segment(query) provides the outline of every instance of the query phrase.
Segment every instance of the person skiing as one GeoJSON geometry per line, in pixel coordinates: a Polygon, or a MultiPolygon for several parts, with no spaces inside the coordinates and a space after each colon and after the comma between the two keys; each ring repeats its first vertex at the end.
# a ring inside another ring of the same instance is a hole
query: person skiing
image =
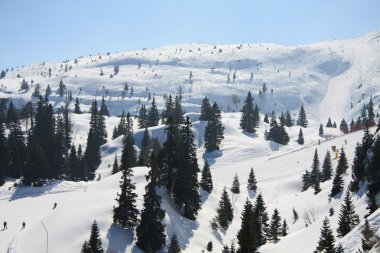
{"type": "Polygon", "coordinates": [[[25,227],[26,223],[24,221],[22,224],[22,230],[26,228],[25,227]]]}
{"type": "Polygon", "coordinates": [[[7,229],[7,222],[5,221],[4,220],[3,227],[4,225],[3,230],[7,229]]]}
{"type": "Polygon", "coordinates": [[[53,206],[53,210],[57,207],[57,203],[55,202],[53,206]]]}

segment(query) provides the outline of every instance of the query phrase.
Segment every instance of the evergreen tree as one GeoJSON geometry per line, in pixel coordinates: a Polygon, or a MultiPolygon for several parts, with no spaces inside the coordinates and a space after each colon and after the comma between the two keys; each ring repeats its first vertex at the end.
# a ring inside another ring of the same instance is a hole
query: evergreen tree
{"type": "MultiPolygon", "coordinates": [[[[98,111],[97,104],[96,100],[93,100],[92,105],[90,109],[91,116],[90,121],[90,127],[87,138],[87,145],[84,154],[84,158],[89,172],[89,176],[92,180],[94,177],[94,173],[96,169],[100,164],[101,160],[100,147],[102,144],[102,140],[101,142],[99,134],[100,132],[98,128],[99,128],[98,111]]],[[[102,116],[100,117],[104,119],[102,116]]]]}
{"type": "Polygon", "coordinates": [[[297,125],[302,126],[300,127],[304,127],[306,128],[308,124],[308,120],[307,120],[305,111],[302,103],[301,108],[299,114],[298,120],[297,121],[297,125]]]}
{"type": "Polygon", "coordinates": [[[138,124],[139,128],[146,128],[147,126],[147,111],[145,107],[145,105],[141,105],[139,112],[138,119],[138,124]]]}
{"type": "Polygon", "coordinates": [[[217,104],[214,102],[213,106],[212,104],[213,117],[208,123],[205,129],[205,134],[204,139],[205,143],[204,145],[207,153],[215,150],[219,150],[222,139],[224,139],[223,132],[224,134],[224,128],[221,121],[221,113],[217,104]]]}
{"type": "Polygon", "coordinates": [[[251,253],[256,252],[257,248],[256,238],[255,231],[253,224],[254,219],[253,206],[249,200],[247,199],[242,213],[241,220],[241,227],[237,235],[238,244],[239,246],[238,253],[251,253]]]}
{"type": "Polygon", "coordinates": [[[80,162],[78,158],[76,149],[74,145],[72,145],[70,151],[70,153],[68,157],[68,165],[67,178],[68,178],[75,181],[82,179],[82,177],[80,169],[80,162]]]}
{"type": "Polygon", "coordinates": [[[92,251],[87,241],[85,241],[82,246],[81,251],[80,253],[92,253],[92,251]]]}
{"type": "Polygon", "coordinates": [[[7,143],[9,150],[9,161],[8,168],[6,171],[5,175],[14,178],[20,178],[23,172],[26,155],[26,148],[22,131],[19,122],[10,124],[10,131],[8,137],[7,143]]]}
{"type": "Polygon", "coordinates": [[[139,212],[136,206],[136,201],[137,195],[135,192],[135,185],[132,181],[132,176],[133,176],[131,168],[127,166],[127,154],[123,152],[120,169],[122,171],[122,175],[120,183],[120,187],[121,193],[117,193],[116,201],[118,202],[118,206],[113,208],[113,222],[116,224],[121,226],[125,228],[134,226],[137,224],[138,220],[137,216],[139,212]]]}
{"type": "Polygon", "coordinates": [[[277,209],[274,209],[274,212],[272,216],[268,231],[268,239],[273,240],[271,241],[277,242],[279,239],[280,234],[281,236],[281,218],[277,209]]]}
{"type": "Polygon", "coordinates": [[[370,151],[371,152],[371,156],[368,162],[368,167],[367,176],[366,176],[368,180],[367,190],[366,194],[370,201],[369,204],[368,208],[371,214],[372,213],[378,208],[376,197],[377,194],[380,190],[380,139],[378,136],[373,143],[373,144],[370,151]]]}
{"type": "Polygon", "coordinates": [[[149,127],[158,126],[159,122],[159,114],[155,101],[155,99],[154,96],[150,107],[148,110],[147,121],[147,127],[149,127]]]}
{"type": "Polygon", "coordinates": [[[260,246],[266,243],[266,236],[268,233],[268,227],[269,229],[268,222],[269,218],[267,213],[265,203],[261,193],[259,193],[256,199],[256,201],[254,205],[254,226],[256,233],[256,241],[258,246],[260,246]]]}
{"type": "Polygon", "coordinates": [[[330,192],[330,197],[334,197],[337,194],[343,191],[344,184],[342,176],[342,174],[336,173],[336,174],[333,180],[331,194],[330,192]]]}
{"type": "Polygon", "coordinates": [[[340,124],[340,131],[341,131],[346,134],[349,132],[348,126],[346,121],[344,120],[346,119],[342,119],[342,120],[340,124]]]}
{"type": "Polygon", "coordinates": [[[231,190],[231,192],[235,194],[239,194],[240,192],[240,185],[239,180],[237,174],[235,174],[232,185],[231,190]]]}
{"type": "Polygon", "coordinates": [[[172,118],[172,122],[174,122],[174,103],[171,95],[170,93],[166,100],[165,109],[163,113],[163,123],[166,124],[169,118],[172,118]]]}
{"type": "Polygon", "coordinates": [[[263,121],[268,124],[269,124],[269,119],[267,114],[265,114],[264,119],[263,121]]]}
{"type": "Polygon", "coordinates": [[[10,128],[12,123],[16,124],[18,121],[17,111],[14,105],[12,100],[11,100],[8,106],[8,109],[6,115],[6,124],[7,128],[10,128]]]}
{"type": "Polygon", "coordinates": [[[317,248],[317,250],[318,252],[335,253],[335,247],[334,249],[335,239],[333,233],[330,227],[330,223],[328,218],[326,216],[325,218],[321,229],[321,233],[317,248]]]}
{"type": "Polygon", "coordinates": [[[181,152],[177,152],[182,150],[181,143],[181,138],[179,130],[177,125],[173,123],[172,118],[169,118],[167,122],[167,126],[165,130],[167,136],[165,142],[163,143],[163,147],[160,153],[160,157],[161,183],[171,194],[173,191],[173,189],[176,173],[180,165],[180,158],[181,152]]]}
{"type": "Polygon", "coordinates": [[[340,151],[338,163],[336,171],[337,174],[341,174],[343,175],[347,173],[348,165],[347,159],[345,153],[344,148],[341,148],[341,151],[340,151]]]}
{"type": "Polygon", "coordinates": [[[255,191],[256,193],[257,187],[257,183],[253,169],[254,168],[251,168],[250,173],[248,178],[248,182],[247,186],[248,190],[255,191]]]}
{"type": "Polygon", "coordinates": [[[293,125],[293,120],[292,120],[290,112],[287,110],[285,117],[285,125],[288,127],[292,127],[293,125]]]}
{"type": "Polygon", "coordinates": [[[322,175],[321,182],[324,182],[331,179],[332,175],[332,171],[331,156],[329,151],[327,151],[322,165],[322,175]]]}
{"type": "Polygon", "coordinates": [[[321,138],[324,134],[323,126],[324,125],[320,124],[319,131],[319,136],[321,136],[321,138]]]}
{"type": "Polygon", "coordinates": [[[321,174],[320,169],[320,163],[319,161],[317,149],[316,148],[315,152],[312,165],[310,176],[310,181],[314,188],[315,194],[319,193],[321,191],[319,183],[320,183],[321,174]]]}
{"type": "Polygon", "coordinates": [[[283,221],[281,229],[281,236],[285,237],[286,235],[287,237],[288,232],[288,228],[289,230],[287,223],[285,219],[283,219],[283,221]]]}
{"type": "Polygon", "coordinates": [[[328,122],[326,124],[327,129],[328,128],[332,128],[333,126],[330,118],[328,118],[328,122]]]}
{"type": "Polygon", "coordinates": [[[5,176],[5,172],[7,168],[9,160],[9,155],[7,141],[5,135],[5,131],[3,123],[0,120],[0,155],[1,153],[0,160],[0,186],[4,184],[5,176]]]}
{"type": "Polygon", "coordinates": [[[294,222],[292,223],[295,223],[298,219],[299,217],[297,212],[293,206],[293,210],[292,208],[294,222]]]}
{"type": "Polygon", "coordinates": [[[146,192],[144,196],[144,208],[141,213],[141,221],[139,225],[136,229],[137,240],[136,245],[146,253],[153,253],[161,249],[165,246],[165,230],[162,221],[165,216],[165,211],[161,209],[161,199],[156,193],[154,184],[150,181],[146,187],[146,192]]]}
{"type": "Polygon", "coordinates": [[[29,83],[24,79],[23,79],[21,83],[21,87],[20,90],[25,90],[26,92],[29,91],[30,87],[29,83]]]}
{"type": "Polygon", "coordinates": [[[186,121],[185,120],[183,116],[184,113],[182,109],[181,100],[179,97],[180,96],[176,96],[174,101],[174,105],[173,118],[175,124],[182,124],[186,121]]]}
{"type": "Polygon", "coordinates": [[[242,110],[242,113],[240,123],[240,127],[245,131],[249,133],[251,133],[255,132],[255,128],[257,127],[259,123],[259,119],[256,114],[255,111],[253,102],[253,98],[250,92],[248,92],[247,96],[244,103],[242,110]]]}
{"type": "Polygon", "coordinates": [[[61,78],[60,84],[59,82],[59,87],[57,92],[61,98],[62,97],[63,97],[65,93],[66,89],[66,87],[63,82],[61,78]]]}
{"type": "Polygon", "coordinates": [[[80,103],[78,98],[77,96],[74,109],[74,113],[79,114],[81,114],[80,105],[80,103]]]}
{"type": "Polygon", "coordinates": [[[213,189],[212,174],[211,176],[210,168],[208,164],[207,160],[206,158],[205,163],[202,172],[202,174],[200,184],[201,188],[205,191],[209,193],[211,193],[211,192],[213,189]]]}
{"type": "Polygon", "coordinates": [[[181,253],[181,251],[177,237],[175,233],[173,233],[172,237],[171,237],[169,246],[168,247],[168,253],[181,253]]]}
{"type": "Polygon", "coordinates": [[[150,146],[151,141],[150,140],[149,132],[147,128],[146,127],[144,133],[143,138],[141,143],[141,147],[138,160],[138,165],[141,166],[147,166],[149,165],[150,157],[150,150],[151,150],[150,146]]]}
{"type": "Polygon", "coordinates": [[[201,201],[199,191],[198,192],[199,187],[197,175],[198,175],[199,169],[197,161],[196,151],[196,147],[193,141],[194,137],[191,130],[191,123],[188,116],[184,125],[180,131],[182,142],[181,148],[182,147],[179,166],[175,174],[173,188],[173,193],[175,197],[175,202],[179,210],[183,210],[184,217],[194,221],[196,216],[201,206],[201,201]]]}
{"type": "Polygon", "coordinates": [[[201,112],[201,114],[199,118],[199,120],[204,121],[208,121],[212,120],[213,116],[212,113],[213,113],[210,102],[207,96],[202,99],[201,112]]]}
{"type": "Polygon", "coordinates": [[[367,156],[366,152],[363,147],[361,143],[357,143],[355,150],[355,155],[352,166],[352,180],[350,183],[349,188],[352,192],[356,192],[359,190],[359,186],[360,182],[364,179],[365,174],[365,160],[367,156]]]}
{"type": "Polygon", "coordinates": [[[226,188],[224,188],[222,194],[221,199],[220,199],[217,211],[217,219],[220,225],[223,229],[227,229],[229,225],[233,218],[233,211],[231,202],[228,194],[226,190],[226,188]]]}
{"type": "Polygon", "coordinates": [[[304,139],[302,129],[301,127],[300,129],[297,141],[299,143],[297,144],[303,145],[304,143],[304,139]]]}
{"type": "Polygon", "coordinates": [[[374,121],[375,115],[373,106],[374,106],[372,98],[372,96],[371,94],[370,100],[367,106],[368,115],[368,119],[369,121],[374,123],[374,121]]]}
{"type": "Polygon", "coordinates": [[[344,250],[341,244],[339,244],[335,249],[335,253],[344,253],[344,250]]]}
{"type": "Polygon", "coordinates": [[[267,139],[283,145],[287,145],[289,141],[289,137],[286,131],[284,126],[282,125],[279,126],[275,118],[273,117],[271,121],[271,128],[267,136],[267,139]]]}
{"type": "Polygon", "coordinates": [[[103,253],[104,251],[104,249],[102,247],[102,243],[100,237],[100,235],[97,223],[96,224],[96,220],[95,219],[91,227],[91,231],[90,238],[88,242],[88,246],[90,247],[92,253],[103,253]]]}
{"type": "Polygon", "coordinates": [[[99,115],[102,116],[110,116],[110,114],[107,106],[105,102],[104,96],[103,95],[101,102],[100,110],[99,111],[99,115]]]}
{"type": "Polygon", "coordinates": [[[32,129],[29,134],[28,138],[28,142],[26,154],[26,164],[25,169],[23,175],[23,180],[24,184],[28,185],[32,185],[41,186],[41,179],[46,179],[47,175],[47,163],[43,152],[39,142],[38,137],[32,129]]]}
{"type": "Polygon", "coordinates": [[[302,176],[302,191],[305,191],[312,185],[311,180],[311,173],[309,171],[305,170],[305,172],[302,176]]]}
{"type": "Polygon", "coordinates": [[[207,245],[206,251],[207,250],[208,252],[212,252],[213,248],[213,244],[212,241],[209,241],[207,245]]]}
{"type": "Polygon", "coordinates": [[[367,252],[371,250],[375,243],[374,236],[375,238],[375,234],[374,232],[370,226],[368,221],[366,218],[364,226],[361,231],[362,235],[362,247],[363,251],[367,252]]]}
{"type": "Polygon", "coordinates": [[[115,174],[119,172],[119,165],[116,153],[115,156],[115,157],[112,169],[112,174],[115,174]]]}
{"type": "Polygon", "coordinates": [[[359,224],[359,217],[355,212],[355,208],[352,202],[351,197],[349,191],[347,191],[346,195],[343,202],[341,206],[338,223],[338,227],[337,231],[339,236],[342,237],[346,235],[348,233],[358,224],[359,224]]]}
{"type": "Polygon", "coordinates": [[[49,83],[46,89],[45,94],[46,97],[50,96],[52,92],[49,83]]]}

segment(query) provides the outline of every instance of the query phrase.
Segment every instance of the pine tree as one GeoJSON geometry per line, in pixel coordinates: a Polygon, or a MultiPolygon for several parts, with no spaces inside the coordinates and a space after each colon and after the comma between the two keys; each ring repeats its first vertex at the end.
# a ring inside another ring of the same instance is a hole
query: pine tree
{"type": "Polygon", "coordinates": [[[254,168],[251,168],[250,173],[248,178],[248,182],[247,186],[248,190],[250,190],[256,192],[257,188],[257,183],[253,169],[254,168]]]}
{"type": "Polygon", "coordinates": [[[76,181],[81,179],[80,164],[80,162],[78,158],[76,149],[74,145],[72,145],[70,151],[68,158],[67,165],[67,175],[66,175],[68,179],[76,181]]]}
{"type": "Polygon", "coordinates": [[[309,171],[305,170],[305,172],[302,176],[302,191],[305,191],[312,185],[311,180],[311,173],[309,171]]]}
{"type": "Polygon", "coordinates": [[[103,95],[101,102],[100,110],[99,111],[99,115],[102,116],[110,116],[110,114],[107,106],[105,102],[104,96],[103,95]]]}
{"type": "Polygon", "coordinates": [[[124,162],[126,167],[131,168],[136,166],[137,162],[137,158],[136,151],[134,147],[135,139],[134,140],[133,129],[133,122],[129,113],[130,112],[127,113],[126,122],[124,135],[123,144],[123,148],[121,160],[122,161],[124,162]]]}
{"type": "Polygon", "coordinates": [[[135,192],[135,185],[132,181],[132,176],[133,176],[131,168],[127,166],[126,157],[128,155],[123,153],[120,169],[122,171],[122,175],[120,183],[120,187],[121,193],[117,193],[116,201],[118,202],[118,206],[113,208],[113,222],[116,224],[121,226],[125,228],[129,227],[133,227],[137,224],[138,220],[137,216],[139,212],[136,206],[136,201],[137,195],[135,192]]]}
{"type": "Polygon", "coordinates": [[[61,98],[62,97],[63,97],[65,93],[66,87],[63,82],[61,78],[60,84],[59,82],[59,87],[57,92],[61,98]]]}
{"type": "Polygon", "coordinates": [[[274,116],[271,120],[270,126],[271,126],[269,133],[267,135],[267,139],[283,145],[287,145],[289,141],[289,137],[286,131],[284,126],[282,125],[279,126],[274,116]]]}
{"type": "Polygon", "coordinates": [[[202,172],[202,174],[200,184],[201,188],[205,191],[209,193],[211,193],[211,192],[213,189],[212,174],[211,176],[210,168],[208,164],[207,160],[206,158],[205,163],[202,172]]]}
{"type": "Polygon", "coordinates": [[[293,125],[293,120],[292,120],[290,112],[287,110],[285,117],[285,125],[288,127],[292,127],[293,125]]]}
{"type": "Polygon", "coordinates": [[[360,182],[364,179],[365,174],[365,160],[367,155],[361,143],[357,143],[355,150],[355,155],[352,166],[352,180],[350,183],[349,188],[352,192],[356,192],[359,190],[359,186],[360,182]]]}
{"type": "Polygon", "coordinates": [[[220,199],[217,211],[217,218],[220,225],[223,229],[227,229],[229,225],[233,218],[233,211],[231,202],[228,194],[226,190],[226,188],[224,188],[222,194],[221,199],[220,199]]]}
{"type": "Polygon", "coordinates": [[[145,107],[145,105],[141,105],[139,112],[138,119],[138,124],[139,128],[146,128],[147,126],[147,111],[145,107]]]}
{"type": "Polygon", "coordinates": [[[90,238],[88,242],[88,245],[91,250],[92,253],[103,253],[104,251],[104,249],[102,247],[102,243],[100,237],[100,235],[97,223],[96,224],[96,220],[95,219],[91,227],[91,233],[90,238]]]}
{"type": "Polygon", "coordinates": [[[171,237],[169,246],[168,247],[168,252],[166,253],[181,253],[181,251],[177,237],[175,233],[173,233],[172,237],[171,237]]]}
{"type": "Polygon", "coordinates": [[[269,119],[267,114],[265,114],[264,119],[263,121],[268,124],[269,124],[269,119]]]}
{"type": "Polygon", "coordinates": [[[35,185],[40,186],[42,180],[47,178],[47,163],[43,152],[39,142],[38,136],[37,136],[32,129],[29,134],[28,138],[28,142],[26,154],[26,164],[25,169],[23,175],[23,181],[25,185],[35,185]]]}
{"type": "Polygon", "coordinates": [[[334,249],[335,239],[333,233],[330,227],[330,223],[328,218],[326,216],[325,218],[321,229],[321,233],[317,248],[317,250],[318,252],[335,253],[335,247],[334,249]]]}
{"type": "Polygon", "coordinates": [[[269,227],[268,232],[268,239],[273,240],[271,241],[277,242],[279,239],[280,234],[281,236],[281,218],[277,209],[274,209],[274,210],[269,227]]]}
{"type": "Polygon", "coordinates": [[[180,96],[176,96],[174,100],[174,104],[173,119],[175,124],[182,124],[186,121],[185,120],[183,116],[184,113],[182,109],[181,100],[179,97],[180,96]]]}
{"type": "Polygon", "coordinates": [[[330,197],[334,197],[337,194],[343,191],[344,182],[343,181],[342,174],[336,173],[336,174],[333,180],[331,194],[330,192],[330,197]]]}
{"type": "Polygon", "coordinates": [[[149,127],[158,126],[159,122],[159,113],[156,104],[154,96],[150,107],[148,110],[147,121],[147,127],[149,127]]]}
{"type": "Polygon", "coordinates": [[[191,122],[188,116],[184,125],[180,131],[182,142],[180,153],[180,161],[177,171],[175,171],[173,186],[173,194],[175,198],[175,203],[178,209],[183,211],[183,216],[191,220],[195,220],[197,214],[201,207],[201,202],[200,195],[198,190],[199,186],[197,175],[199,171],[197,160],[196,151],[196,147],[193,140],[194,136],[191,130],[191,122]]]}
{"type": "Polygon", "coordinates": [[[326,124],[327,129],[328,128],[332,128],[332,126],[333,126],[330,118],[328,118],[328,122],[326,124]]]}
{"type": "Polygon", "coordinates": [[[321,136],[321,138],[324,134],[323,126],[324,125],[320,124],[319,131],[319,136],[321,136]]]}
{"type": "Polygon", "coordinates": [[[366,194],[369,199],[369,204],[368,208],[370,212],[371,213],[372,213],[377,210],[378,206],[376,199],[376,195],[380,190],[380,139],[378,136],[373,143],[372,147],[371,148],[371,155],[372,155],[368,162],[368,167],[367,176],[366,176],[368,180],[367,190],[366,194]]]}
{"type": "Polygon", "coordinates": [[[180,165],[180,154],[182,149],[181,144],[181,138],[179,130],[177,125],[172,122],[171,116],[167,121],[167,126],[165,130],[167,136],[165,142],[163,143],[163,147],[160,153],[160,158],[161,184],[164,185],[167,190],[171,193],[173,192],[173,187],[175,179],[176,172],[180,165]]]}
{"type": "Polygon", "coordinates": [[[144,196],[144,208],[141,213],[141,221],[139,225],[136,229],[137,240],[136,245],[146,253],[153,253],[161,249],[165,246],[165,230],[162,221],[165,216],[165,211],[161,209],[160,202],[161,204],[161,199],[156,193],[155,189],[155,185],[150,181],[146,187],[146,192],[144,196]]]}
{"type": "Polygon", "coordinates": [[[46,97],[50,96],[52,92],[49,83],[46,89],[45,94],[46,97]]]}
{"type": "Polygon", "coordinates": [[[117,156],[115,153],[115,157],[112,169],[112,174],[115,174],[119,172],[119,166],[117,156]]]}
{"type": "Polygon", "coordinates": [[[355,208],[352,202],[351,197],[349,192],[348,190],[341,206],[340,211],[338,223],[338,227],[337,231],[339,236],[342,237],[346,235],[348,233],[358,224],[359,224],[359,217],[355,212],[355,208]]]}
{"type": "Polygon", "coordinates": [[[361,238],[362,243],[362,247],[363,251],[367,252],[371,250],[375,243],[374,236],[375,238],[375,234],[374,232],[370,226],[368,221],[366,218],[364,226],[361,231],[362,235],[362,240],[361,238]]]}
{"type": "Polygon", "coordinates": [[[329,151],[327,151],[322,165],[322,175],[321,182],[324,182],[331,179],[332,175],[332,171],[331,156],[329,151]]]}
{"type": "Polygon", "coordinates": [[[15,124],[19,121],[18,120],[17,112],[12,100],[11,100],[8,106],[8,109],[6,115],[6,124],[7,128],[10,128],[12,123],[15,124]]]}
{"type": "Polygon", "coordinates": [[[146,127],[144,133],[144,134],[142,139],[140,153],[139,152],[138,165],[141,166],[147,166],[149,165],[150,157],[150,149],[151,143],[148,129],[146,127]]]}
{"type": "Polygon", "coordinates": [[[305,127],[306,128],[308,124],[308,120],[307,120],[305,111],[303,105],[302,103],[299,115],[297,122],[297,126],[298,125],[302,127],[305,127]]]}
{"type": "Polygon", "coordinates": [[[312,165],[310,176],[310,181],[314,188],[314,193],[316,194],[320,192],[321,191],[320,186],[320,180],[321,176],[320,167],[320,163],[319,161],[317,149],[316,148],[315,152],[312,165]]]}
{"type": "Polygon", "coordinates": [[[267,236],[269,226],[268,225],[268,220],[269,220],[264,200],[261,193],[259,193],[256,199],[256,201],[254,205],[254,226],[256,233],[256,241],[258,246],[260,246],[266,243],[266,234],[267,236]]]}
{"type": "Polygon", "coordinates": [[[253,102],[253,98],[250,92],[248,92],[248,93],[243,106],[241,118],[240,123],[240,127],[245,131],[249,133],[251,133],[255,132],[255,128],[258,126],[259,122],[259,118],[257,118],[257,113],[256,115],[253,102]]]}
{"type": "Polygon", "coordinates": [[[7,142],[5,135],[5,132],[4,125],[0,120],[0,155],[1,153],[0,160],[0,186],[4,184],[5,180],[5,174],[9,161],[9,152],[7,142]]]}
{"type": "Polygon", "coordinates": [[[341,131],[346,134],[349,132],[348,126],[346,121],[344,120],[346,119],[342,119],[342,120],[340,124],[340,131],[341,131]]]}
{"type": "Polygon", "coordinates": [[[214,102],[213,106],[212,104],[213,117],[208,123],[205,129],[205,134],[204,139],[205,143],[204,145],[207,153],[215,150],[219,150],[221,142],[224,138],[223,134],[224,130],[224,128],[221,121],[221,113],[217,104],[214,102]]]}
{"type": "Polygon", "coordinates": [[[168,119],[171,118],[172,118],[172,123],[174,120],[174,103],[171,95],[170,93],[166,100],[165,109],[163,113],[163,118],[162,122],[165,124],[167,124],[168,119]]]}
{"type": "Polygon", "coordinates": [[[297,141],[299,143],[297,144],[303,145],[304,143],[304,139],[302,129],[301,127],[300,129],[297,141]]]}
{"type": "Polygon", "coordinates": [[[289,230],[287,223],[285,219],[283,219],[283,221],[281,229],[281,236],[285,237],[286,236],[288,235],[288,228],[289,230]]]}
{"type": "Polygon", "coordinates": [[[21,130],[20,123],[19,122],[15,123],[11,123],[7,143],[9,150],[9,161],[8,168],[5,175],[13,178],[17,178],[21,177],[24,169],[24,165],[26,157],[26,146],[25,146],[23,134],[21,130]]]}
{"type": "Polygon", "coordinates": [[[373,105],[374,107],[372,96],[371,94],[370,100],[367,106],[368,115],[368,119],[369,121],[374,123],[374,121],[375,115],[373,105]]]}
{"type": "Polygon", "coordinates": [[[339,244],[335,249],[335,253],[344,253],[344,250],[341,244],[339,244]]]}
{"type": "Polygon", "coordinates": [[[87,241],[85,241],[82,246],[81,251],[80,253],[92,253],[92,251],[87,241]]]}
{"type": "Polygon", "coordinates": [[[208,252],[212,252],[213,248],[213,244],[212,241],[209,241],[207,245],[206,249],[208,252]]]}
{"type": "Polygon", "coordinates": [[[256,252],[257,248],[256,238],[255,231],[253,224],[254,219],[253,206],[249,200],[247,198],[241,217],[241,227],[239,231],[238,230],[237,238],[239,247],[238,252],[241,253],[247,253],[256,252]]]}
{"type": "Polygon", "coordinates": [[[336,173],[343,174],[341,175],[347,174],[348,164],[344,149],[345,148],[341,148],[341,150],[339,156],[338,164],[337,166],[336,173]]]}
{"type": "Polygon", "coordinates": [[[213,117],[212,112],[213,114],[210,102],[207,96],[206,97],[202,99],[201,112],[201,116],[200,114],[199,120],[204,121],[208,121],[212,120],[213,117]]]}
{"type": "Polygon", "coordinates": [[[239,180],[237,174],[235,174],[232,185],[231,190],[231,192],[235,194],[239,194],[240,192],[240,185],[239,180]]]}

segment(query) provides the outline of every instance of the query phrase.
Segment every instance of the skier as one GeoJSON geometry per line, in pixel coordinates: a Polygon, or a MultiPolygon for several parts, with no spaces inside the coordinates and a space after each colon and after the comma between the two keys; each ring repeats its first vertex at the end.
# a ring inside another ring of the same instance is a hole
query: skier
{"type": "Polygon", "coordinates": [[[55,202],[53,206],[53,210],[57,207],[57,203],[55,202]]]}
{"type": "Polygon", "coordinates": [[[7,222],[5,221],[4,220],[3,227],[4,225],[3,230],[7,229],[7,222]]]}
{"type": "Polygon", "coordinates": [[[22,230],[26,228],[25,227],[26,223],[24,221],[22,224],[22,230]]]}

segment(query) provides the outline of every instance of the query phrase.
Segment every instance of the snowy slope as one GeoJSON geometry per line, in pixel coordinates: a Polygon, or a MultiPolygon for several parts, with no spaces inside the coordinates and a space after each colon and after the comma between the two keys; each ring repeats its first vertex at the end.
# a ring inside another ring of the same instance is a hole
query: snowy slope
{"type": "MultiPolygon", "coordinates": [[[[356,116],[372,94],[376,106],[380,103],[380,32],[374,32],[354,40],[325,42],[313,45],[299,46],[282,46],[269,44],[247,45],[220,45],[198,44],[174,45],[156,49],[124,52],[98,56],[80,57],[76,65],[72,59],[67,64],[73,68],[65,72],[65,63],[45,63],[16,68],[8,72],[5,78],[0,80],[0,97],[12,98],[18,107],[30,99],[33,88],[28,92],[18,92],[22,78],[41,84],[43,92],[49,83],[54,93],[50,99],[57,109],[65,102],[55,92],[61,79],[81,102],[81,110],[87,111],[93,98],[100,99],[103,94],[113,115],[106,120],[110,140],[102,147],[102,163],[96,173],[102,176],[100,181],[82,182],[55,181],[41,188],[25,187],[13,187],[14,181],[9,181],[0,188],[0,220],[8,221],[8,229],[0,232],[0,252],[43,252],[46,246],[46,235],[41,220],[49,231],[49,252],[79,252],[83,241],[89,237],[91,223],[95,218],[99,225],[104,248],[109,252],[141,252],[133,243],[133,232],[124,230],[112,225],[112,211],[121,174],[109,175],[115,153],[121,158],[121,137],[111,141],[111,133],[123,109],[134,114],[138,110],[139,102],[149,104],[147,96],[149,90],[161,109],[164,104],[163,95],[183,90],[183,105],[192,120],[200,168],[205,158],[210,162],[215,190],[209,195],[202,191],[202,208],[196,222],[187,220],[178,214],[165,192],[159,191],[163,199],[162,205],[166,211],[165,223],[168,241],[173,231],[177,234],[184,252],[201,252],[211,240],[214,244],[214,252],[220,252],[222,245],[232,243],[240,226],[240,216],[246,197],[255,200],[255,196],[246,191],[246,182],[250,168],[254,167],[259,190],[264,196],[270,216],[274,208],[278,208],[281,216],[287,220],[290,228],[289,235],[276,244],[268,243],[260,248],[260,252],[312,252],[316,247],[323,219],[331,206],[336,214],[330,218],[333,230],[337,227],[338,212],[343,197],[333,198],[330,203],[327,198],[331,188],[331,180],[321,184],[322,192],[314,196],[312,189],[301,193],[301,175],[305,169],[310,169],[314,152],[317,147],[321,161],[332,145],[344,146],[349,162],[353,159],[356,142],[361,140],[361,131],[345,135],[334,129],[325,129],[326,138],[318,137],[318,127],[321,122],[325,124],[328,117],[339,124],[343,116],[347,121],[356,116]],[[304,129],[305,145],[301,146],[296,143],[299,127],[286,128],[291,140],[285,147],[264,140],[264,131],[270,127],[263,122],[254,136],[245,135],[239,127],[240,109],[248,89],[252,91],[262,113],[274,111],[278,113],[287,109],[296,114],[303,102],[311,127],[304,129]],[[198,121],[200,102],[205,95],[220,104],[224,111],[222,115],[225,134],[221,152],[204,155],[203,145],[204,122],[198,121]],[[226,233],[214,233],[208,224],[215,215],[221,192],[224,186],[230,187],[233,177],[237,173],[241,183],[241,194],[233,195],[234,219],[226,233]],[[316,221],[306,228],[302,218],[303,214],[311,211],[316,212],[316,221]],[[127,95],[124,99],[120,96],[126,81],[134,90],[134,96],[127,95]],[[292,212],[293,206],[301,217],[296,223],[292,224],[292,212]],[[259,97],[258,93],[265,81],[268,91],[259,97]],[[119,73],[112,78],[114,65],[120,66],[119,73]],[[240,103],[233,104],[232,94],[240,98],[240,103]],[[47,74],[49,67],[53,70],[51,79],[47,74]],[[58,202],[58,207],[52,211],[53,202],[58,202]],[[25,220],[26,230],[21,230],[21,224],[25,220]],[[190,71],[193,75],[192,83],[188,80],[190,71]],[[233,83],[232,77],[235,70],[237,78],[233,83]],[[106,74],[100,77],[100,68],[106,74]],[[226,82],[228,73],[232,82],[226,82]],[[250,82],[251,71],[254,78],[250,82]]],[[[88,131],[89,113],[79,115],[73,114],[73,143],[85,146],[88,131]]],[[[141,209],[148,168],[137,166],[134,170],[134,180],[137,186],[138,205],[141,209]]],[[[360,230],[356,229],[340,241],[348,252],[355,252],[360,242],[360,230]]],[[[360,219],[366,214],[366,198],[362,191],[353,197],[360,219]]],[[[149,129],[152,136],[165,140],[164,125],[149,129]]],[[[380,227],[379,213],[375,212],[369,219],[377,231],[380,227]]],[[[140,145],[143,131],[135,129],[136,145],[140,145]]],[[[346,176],[346,185],[351,179],[346,176]]]]}

